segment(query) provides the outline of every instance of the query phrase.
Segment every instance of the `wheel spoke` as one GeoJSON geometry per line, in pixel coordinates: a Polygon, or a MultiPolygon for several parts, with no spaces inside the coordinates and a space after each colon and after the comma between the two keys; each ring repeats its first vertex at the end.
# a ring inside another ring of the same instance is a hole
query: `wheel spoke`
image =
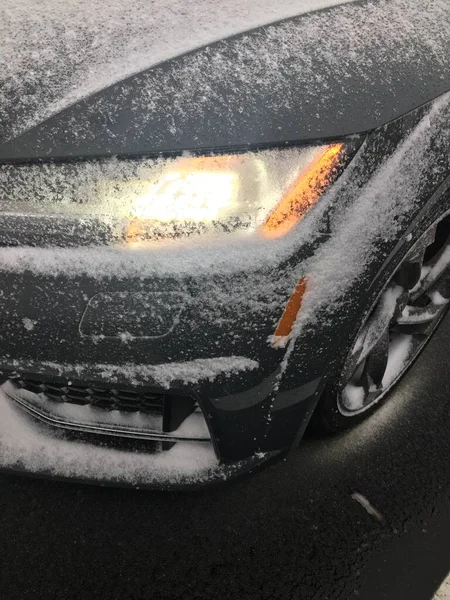
{"type": "Polygon", "coordinates": [[[429,305],[424,307],[418,306],[407,306],[403,311],[401,316],[396,321],[395,326],[410,326],[428,324],[434,320],[445,305],[441,305],[441,306],[430,303],[429,305]]]}
{"type": "Polygon", "coordinates": [[[377,390],[381,388],[383,377],[387,367],[389,351],[389,331],[387,328],[382,336],[367,358],[365,365],[365,369],[369,383],[369,391],[373,391],[373,386],[377,390]]]}
{"type": "Polygon", "coordinates": [[[450,265],[450,245],[445,245],[439,253],[434,258],[430,266],[431,267],[421,282],[419,293],[423,293],[424,292],[434,285],[437,281],[447,269],[450,265]]]}
{"type": "Polygon", "coordinates": [[[422,261],[418,261],[416,262],[405,262],[397,272],[395,276],[396,282],[406,290],[412,290],[419,282],[421,278],[422,270],[422,261]]]}
{"type": "Polygon", "coordinates": [[[383,295],[366,323],[357,340],[354,347],[353,358],[353,366],[359,364],[366,359],[386,333],[392,320],[397,312],[401,312],[407,301],[407,295],[405,296],[403,288],[399,286],[392,286],[383,295]]]}
{"type": "Polygon", "coordinates": [[[406,258],[406,262],[410,262],[414,263],[416,262],[423,263],[425,253],[428,247],[435,241],[436,237],[437,229],[437,224],[429,229],[413,247],[408,253],[406,258]]]}

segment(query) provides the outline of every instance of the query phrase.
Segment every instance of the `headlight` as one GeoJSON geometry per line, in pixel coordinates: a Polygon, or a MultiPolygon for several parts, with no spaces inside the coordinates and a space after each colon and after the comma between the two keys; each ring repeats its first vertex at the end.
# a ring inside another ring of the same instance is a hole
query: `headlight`
{"type": "Polygon", "coordinates": [[[211,156],[184,156],[166,159],[111,160],[82,162],[66,164],[50,163],[38,165],[3,165],[0,169],[0,208],[5,212],[100,219],[116,223],[121,229],[121,237],[128,243],[187,237],[196,234],[243,234],[256,233],[268,237],[278,237],[284,235],[298,223],[336,177],[345,155],[345,144],[340,143],[324,146],[301,147],[211,156]]]}

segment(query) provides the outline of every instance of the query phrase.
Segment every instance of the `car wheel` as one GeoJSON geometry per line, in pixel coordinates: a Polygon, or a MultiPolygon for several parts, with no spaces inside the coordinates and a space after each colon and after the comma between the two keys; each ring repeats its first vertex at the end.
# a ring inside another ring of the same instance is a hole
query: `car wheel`
{"type": "Polygon", "coordinates": [[[390,397],[393,388],[412,365],[433,334],[446,312],[450,295],[450,215],[442,217],[416,236],[417,240],[397,265],[386,265],[385,272],[391,274],[386,277],[374,304],[356,326],[349,351],[344,362],[324,390],[312,420],[312,428],[322,433],[331,433],[349,428],[365,419],[390,397]]]}

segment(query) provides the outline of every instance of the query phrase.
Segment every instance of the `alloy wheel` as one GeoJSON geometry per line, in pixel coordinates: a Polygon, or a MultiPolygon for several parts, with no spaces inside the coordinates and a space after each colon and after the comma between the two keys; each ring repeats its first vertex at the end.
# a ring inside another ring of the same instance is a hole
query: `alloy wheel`
{"type": "Polygon", "coordinates": [[[346,361],[340,381],[337,404],[340,413],[345,416],[354,416],[367,410],[384,397],[411,365],[425,345],[448,308],[450,296],[450,215],[431,226],[418,240],[407,254],[386,285],[358,334],[346,361]]]}

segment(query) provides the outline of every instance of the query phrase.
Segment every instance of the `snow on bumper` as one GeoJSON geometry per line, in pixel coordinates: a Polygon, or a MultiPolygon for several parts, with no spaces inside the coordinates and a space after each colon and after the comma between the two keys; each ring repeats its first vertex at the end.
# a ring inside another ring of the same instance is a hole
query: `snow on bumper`
{"type": "Polygon", "coordinates": [[[225,480],[248,470],[267,459],[269,455],[259,455],[245,461],[231,465],[220,465],[212,445],[208,443],[178,442],[168,450],[150,454],[144,451],[134,450],[124,450],[83,441],[74,441],[65,437],[64,432],[43,425],[30,416],[5,395],[4,391],[0,387],[0,469],[15,472],[22,472],[71,480],[77,480],[143,487],[173,488],[194,487],[225,480]]]}

